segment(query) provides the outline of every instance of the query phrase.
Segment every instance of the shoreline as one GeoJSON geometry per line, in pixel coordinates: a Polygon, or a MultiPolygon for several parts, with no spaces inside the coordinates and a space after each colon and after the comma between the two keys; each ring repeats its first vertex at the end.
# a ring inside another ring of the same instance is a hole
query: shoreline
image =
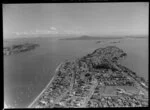
{"type": "Polygon", "coordinates": [[[58,69],[61,65],[63,63],[60,63],[57,67],[55,71],[55,73],[51,80],[49,82],[44,88],[40,94],[33,100],[31,104],[28,104],[30,105],[26,107],[29,108],[33,105],[34,105],[34,102],[35,104],[37,100],[41,97],[44,92],[49,86],[51,83],[55,78],[57,74],[56,73],[58,69]]]}

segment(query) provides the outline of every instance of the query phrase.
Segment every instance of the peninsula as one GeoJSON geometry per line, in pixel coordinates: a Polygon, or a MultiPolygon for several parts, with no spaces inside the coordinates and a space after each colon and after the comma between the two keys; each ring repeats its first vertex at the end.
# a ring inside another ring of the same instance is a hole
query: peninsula
{"type": "Polygon", "coordinates": [[[80,58],[73,60],[68,60],[61,63],[57,68],[54,76],[50,82],[35,100],[30,104],[28,108],[89,108],[114,107],[148,107],[148,82],[143,78],[139,76],[134,72],[119,63],[119,59],[123,59],[128,55],[123,50],[115,46],[107,46],[109,47],[99,48],[93,52],[80,58]]]}

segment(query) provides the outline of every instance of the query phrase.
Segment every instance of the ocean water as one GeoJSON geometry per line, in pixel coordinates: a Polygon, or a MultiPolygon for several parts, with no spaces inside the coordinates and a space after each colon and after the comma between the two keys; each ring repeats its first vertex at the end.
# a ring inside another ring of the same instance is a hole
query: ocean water
{"type": "Polygon", "coordinates": [[[96,49],[101,47],[105,47],[109,45],[114,45],[122,49],[126,52],[128,56],[125,60],[121,61],[121,63],[130,69],[135,72],[140,76],[143,76],[147,81],[148,79],[148,40],[147,38],[135,39],[126,39],[120,40],[120,43],[109,43],[112,41],[118,41],[118,39],[105,40],[104,42],[100,43],[96,43],[96,40],[64,40],[60,40],[48,38],[29,38],[27,39],[23,39],[9,40],[6,42],[4,42],[4,46],[15,44],[18,44],[26,42],[31,43],[36,43],[40,44],[40,47],[38,47],[34,50],[9,56],[4,56],[4,100],[7,105],[14,107],[27,107],[40,93],[45,87],[51,79],[53,77],[55,69],[59,64],[67,59],[74,59],[78,57],[80,57],[92,52],[96,49]]]}

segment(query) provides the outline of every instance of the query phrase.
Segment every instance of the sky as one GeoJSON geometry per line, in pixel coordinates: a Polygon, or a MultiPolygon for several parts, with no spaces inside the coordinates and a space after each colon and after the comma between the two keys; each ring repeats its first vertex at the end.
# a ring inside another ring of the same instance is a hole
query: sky
{"type": "Polygon", "coordinates": [[[17,36],[21,35],[25,35],[50,34],[60,35],[62,34],[93,35],[113,35],[111,36],[118,35],[148,35],[148,10],[149,6],[148,2],[142,2],[138,3],[138,2],[133,3],[129,2],[131,3],[50,3],[28,4],[3,4],[3,30],[4,38],[6,38],[8,34],[13,34],[17,36]]]}

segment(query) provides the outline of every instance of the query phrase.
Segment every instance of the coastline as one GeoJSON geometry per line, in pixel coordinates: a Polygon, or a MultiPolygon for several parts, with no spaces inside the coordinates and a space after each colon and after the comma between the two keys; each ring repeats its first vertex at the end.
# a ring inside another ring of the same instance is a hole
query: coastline
{"type": "Polygon", "coordinates": [[[57,74],[56,73],[57,72],[59,67],[60,67],[62,63],[60,63],[57,67],[55,71],[55,74],[54,75],[47,85],[46,85],[40,94],[33,100],[31,104],[28,104],[30,105],[26,108],[29,108],[33,106],[36,102],[37,100],[38,102],[38,100],[49,86],[50,86],[51,83],[55,78],[57,74]]]}

